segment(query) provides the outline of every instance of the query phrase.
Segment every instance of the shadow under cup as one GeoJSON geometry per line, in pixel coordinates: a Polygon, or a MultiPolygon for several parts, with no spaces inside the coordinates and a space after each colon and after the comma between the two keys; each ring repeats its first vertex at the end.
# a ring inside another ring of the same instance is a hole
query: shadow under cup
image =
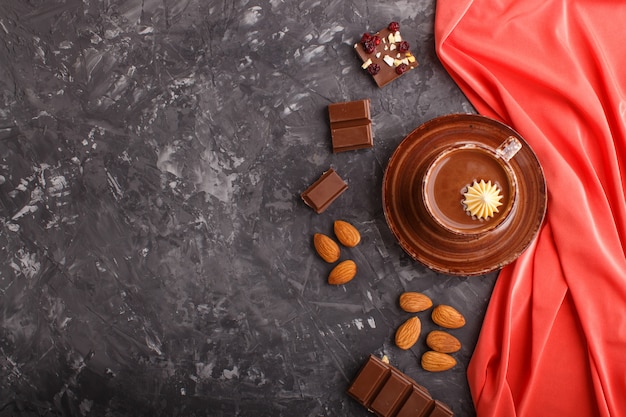
{"type": "Polygon", "coordinates": [[[519,142],[515,143],[511,137],[496,149],[477,143],[465,143],[448,148],[439,154],[429,166],[424,177],[422,194],[426,211],[441,227],[453,233],[461,235],[479,235],[494,229],[504,222],[514,206],[516,199],[517,181],[515,173],[507,161],[519,150],[519,142]],[[489,182],[497,186],[502,196],[501,203],[492,217],[485,219],[479,219],[469,213],[463,203],[464,194],[473,183],[482,181],[489,182]]]}

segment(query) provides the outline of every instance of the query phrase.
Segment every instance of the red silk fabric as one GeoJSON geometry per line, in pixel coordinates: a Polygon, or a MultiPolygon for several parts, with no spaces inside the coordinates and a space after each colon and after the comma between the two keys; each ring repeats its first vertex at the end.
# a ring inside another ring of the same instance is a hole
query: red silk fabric
{"type": "Polygon", "coordinates": [[[478,417],[537,416],[626,416],[626,40],[626,2],[602,0],[437,0],[435,33],[437,53],[446,69],[481,114],[503,121],[518,131],[534,149],[544,169],[548,190],[548,208],[545,223],[533,244],[517,261],[503,269],[498,279],[467,374],[478,417]]]}

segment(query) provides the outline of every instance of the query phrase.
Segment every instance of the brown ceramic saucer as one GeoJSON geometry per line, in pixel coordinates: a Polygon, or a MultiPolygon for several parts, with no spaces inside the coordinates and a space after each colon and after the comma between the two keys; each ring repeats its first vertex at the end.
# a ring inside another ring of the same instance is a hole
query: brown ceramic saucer
{"type": "Polygon", "coordinates": [[[432,119],[417,128],[402,141],[391,157],[383,181],[383,206],[387,223],[403,249],[413,258],[436,271],[448,274],[469,276],[485,274],[499,269],[516,259],[528,246],[536,236],[545,216],[547,201],[546,186],[542,168],[534,152],[518,133],[511,128],[495,120],[482,116],[470,114],[453,114],[432,119]],[[435,158],[450,147],[471,143],[496,148],[511,136],[517,139],[523,146],[508,162],[517,179],[516,202],[503,220],[494,228],[483,234],[458,234],[444,228],[429,214],[423,200],[423,183],[426,171],[435,158]]]}

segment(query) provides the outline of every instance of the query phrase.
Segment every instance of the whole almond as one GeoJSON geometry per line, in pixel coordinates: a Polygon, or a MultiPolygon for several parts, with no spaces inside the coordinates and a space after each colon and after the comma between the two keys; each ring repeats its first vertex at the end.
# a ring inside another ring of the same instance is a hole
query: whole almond
{"type": "Polygon", "coordinates": [[[421,330],[421,323],[418,317],[411,317],[402,324],[398,328],[395,335],[395,342],[398,347],[402,349],[406,350],[412,347],[417,341],[419,337],[421,330]]]}
{"type": "Polygon", "coordinates": [[[329,237],[323,234],[319,233],[314,233],[314,246],[319,256],[328,263],[332,263],[338,260],[340,256],[341,252],[339,247],[336,242],[329,237]]]}
{"type": "Polygon", "coordinates": [[[433,305],[432,300],[427,296],[421,293],[417,292],[405,292],[400,295],[399,302],[400,306],[404,311],[414,313],[423,311],[429,308],[433,305]]]}
{"type": "Polygon", "coordinates": [[[427,371],[432,372],[439,372],[448,370],[455,366],[457,362],[455,358],[448,354],[434,351],[427,351],[422,355],[421,362],[422,368],[427,371]]]}
{"type": "Polygon", "coordinates": [[[339,220],[334,221],[334,232],[336,236],[340,243],[347,247],[354,247],[360,242],[361,238],[359,231],[351,224],[345,221],[339,220]]]}
{"type": "Polygon", "coordinates": [[[464,316],[458,311],[454,308],[448,305],[438,305],[433,309],[432,314],[432,320],[438,325],[445,328],[452,329],[456,329],[464,326],[466,322],[464,316]]]}
{"type": "Polygon", "coordinates": [[[355,262],[351,260],[345,260],[336,265],[331,271],[328,278],[328,283],[334,285],[341,285],[346,283],[352,280],[355,276],[357,272],[357,267],[355,262]]]}
{"type": "Polygon", "coordinates": [[[439,330],[433,330],[428,334],[426,339],[426,343],[432,350],[443,353],[452,353],[456,352],[461,349],[461,344],[458,339],[447,332],[439,330]]]}

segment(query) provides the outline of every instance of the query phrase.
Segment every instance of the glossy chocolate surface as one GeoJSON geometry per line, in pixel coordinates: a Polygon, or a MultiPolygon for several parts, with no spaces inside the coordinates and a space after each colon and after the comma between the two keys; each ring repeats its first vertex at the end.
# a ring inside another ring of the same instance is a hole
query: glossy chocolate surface
{"type": "Polygon", "coordinates": [[[430,412],[429,417],[452,417],[453,413],[448,406],[438,401],[435,401],[435,405],[432,411],[430,412]]]}
{"type": "Polygon", "coordinates": [[[359,372],[358,376],[354,379],[347,392],[354,398],[368,408],[381,389],[384,383],[390,374],[389,366],[376,357],[370,356],[359,372]]]}
{"type": "Polygon", "coordinates": [[[401,375],[393,372],[391,373],[376,396],[370,407],[375,412],[383,416],[394,415],[404,402],[411,391],[413,386],[410,381],[409,381],[401,375]]]}
{"type": "Polygon", "coordinates": [[[397,417],[424,417],[429,416],[434,406],[434,402],[428,393],[415,386],[409,396],[404,403],[396,416],[397,417]]]}
{"type": "MultiPolygon", "coordinates": [[[[407,55],[396,50],[384,49],[390,45],[387,41],[382,41],[384,38],[386,40],[391,32],[388,28],[384,28],[373,34],[381,38],[381,42],[372,53],[367,53],[360,42],[354,43],[354,48],[361,61],[365,62],[369,60],[380,66],[380,72],[372,76],[377,85],[381,88],[398,78],[408,73],[419,66],[417,60],[413,63],[409,64],[406,72],[400,74],[396,71],[396,67],[385,62],[384,57],[386,56],[403,58],[407,55]]],[[[404,40],[405,32],[401,28],[400,32],[404,40]]]]}
{"type": "Polygon", "coordinates": [[[370,113],[370,99],[364,99],[353,101],[329,104],[328,109],[333,153],[339,152],[373,147],[372,123],[370,113]]]}
{"type": "Polygon", "coordinates": [[[370,355],[353,381],[347,391],[356,401],[373,412],[379,417],[421,417],[434,416],[439,417],[452,416],[452,413],[446,405],[433,399],[426,389],[395,367],[386,363],[374,355],[370,355]],[[450,414],[441,414],[446,412],[450,414]]]}
{"type": "Polygon", "coordinates": [[[321,177],[308,187],[305,191],[300,194],[305,203],[312,208],[319,214],[325,211],[333,201],[337,199],[348,187],[344,180],[340,177],[334,169],[330,168],[329,170],[323,173],[321,177]]]}

